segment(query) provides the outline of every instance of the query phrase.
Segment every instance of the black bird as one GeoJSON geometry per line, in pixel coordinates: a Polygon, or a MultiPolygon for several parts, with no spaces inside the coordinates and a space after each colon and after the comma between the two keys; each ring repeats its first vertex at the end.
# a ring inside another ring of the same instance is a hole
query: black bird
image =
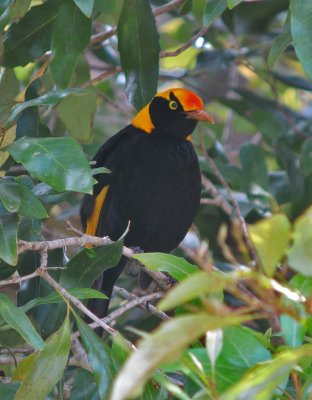
{"type": "MultiPolygon", "coordinates": [[[[115,241],[124,233],[130,220],[129,231],[125,238],[124,244],[128,247],[138,247],[146,252],[170,252],[181,242],[191,225],[200,203],[201,178],[198,160],[189,136],[194,130],[198,121],[207,121],[213,123],[212,117],[203,110],[203,100],[191,91],[179,88],[175,88],[156,94],[152,101],[139,112],[130,124],[106,141],[99,150],[94,158],[95,163],[94,167],[107,167],[112,173],[95,175],[97,183],[94,187],[93,195],[85,195],[81,209],[81,219],[83,228],[87,234],[99,236],[108,236],[115,241]]],[[[125,266],[127,259],[123,256],[118,265],[104,272],[100,290],[110,298],[115,282],[125,266]]],[[[100,318],[106,315],[110,301],[92,300],[89,306],[100,318]]]]}

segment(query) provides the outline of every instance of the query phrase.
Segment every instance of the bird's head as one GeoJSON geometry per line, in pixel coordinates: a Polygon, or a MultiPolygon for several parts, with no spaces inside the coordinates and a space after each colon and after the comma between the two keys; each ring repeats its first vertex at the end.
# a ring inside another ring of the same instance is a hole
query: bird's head
{"type": "Polygon", "coordinates": [[[203,102],[201,98],[191,91],[180,88],[174,88],[163,92],[157,93],[150,103],[140,110],[136,116],[132,121],[132,125],[142,130],[147,133],[154,133],[185,139],[194,131],[198,121],[205,121],[210,123],[214,123],[213,119],[208,113],[203,110],[203,102]]]}

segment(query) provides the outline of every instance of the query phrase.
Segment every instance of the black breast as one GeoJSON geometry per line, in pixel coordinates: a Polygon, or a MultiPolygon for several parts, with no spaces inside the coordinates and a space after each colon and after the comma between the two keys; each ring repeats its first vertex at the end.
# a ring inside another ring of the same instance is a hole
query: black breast
{"type": "Polygon", "coordinates": [[[141,133],[132,136],[134,137],[119,148],[112,169],[108,194],[101,216],[99,235],[109,235],[114,241],[123,233],[130,220],[130,229],[125,240],[125,246],[139,246],[145,251],[159,251],[168,252],[175,248],[183,238],[192,223],[199,206],[200,198],[200,175],[197,157],[190,142],[172,139],[166,140],[154,134],[141,133]]]}

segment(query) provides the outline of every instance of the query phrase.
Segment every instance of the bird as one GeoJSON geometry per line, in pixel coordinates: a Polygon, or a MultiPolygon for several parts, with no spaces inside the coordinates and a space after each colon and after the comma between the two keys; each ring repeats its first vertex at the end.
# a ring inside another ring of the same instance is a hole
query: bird
{"type": "MultiPolygon", "coordinates": [[[[182,88],[171,88],[156,94],[148,104],[141,109],[128,125],[106,141],[98,151],[93,159],[92,168],[106,167],[111,173],[94,175],[97,182],[94,186],[92,195],[88,194],[83,197],[80,214],[83,229],[86,234],[101,237],[107,236],[114,241],[118,240],[130,225],[124,240],[124,245],[131,248],[138,248],[145,252],[159,252],[168,253],[175,249],[183,239],[190,228],[200,204],[201,184],[201,176],[198,159],[190,138],[198,122],[203,121],[214,123],[212,116],[205,111],[202,99],[192,91],[182,88]]],[[[107,296],[108,300],[92,299],[88,307],[101,319],[108,313],[109,301],[115,283],[128,261],[123,255],[117,265],[103,272],[99,289],[107,296]]]]}

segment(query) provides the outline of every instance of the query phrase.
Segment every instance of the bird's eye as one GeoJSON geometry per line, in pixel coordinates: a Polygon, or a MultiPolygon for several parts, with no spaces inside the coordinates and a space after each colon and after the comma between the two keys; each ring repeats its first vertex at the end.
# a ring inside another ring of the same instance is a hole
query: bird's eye
{"type": "Polygon", "coordinates": [[[177,102],[174,101],[170,101],[169,103],[169,107],[171,110],[175,110],[179,107],[178,106],[177,102]]]}

